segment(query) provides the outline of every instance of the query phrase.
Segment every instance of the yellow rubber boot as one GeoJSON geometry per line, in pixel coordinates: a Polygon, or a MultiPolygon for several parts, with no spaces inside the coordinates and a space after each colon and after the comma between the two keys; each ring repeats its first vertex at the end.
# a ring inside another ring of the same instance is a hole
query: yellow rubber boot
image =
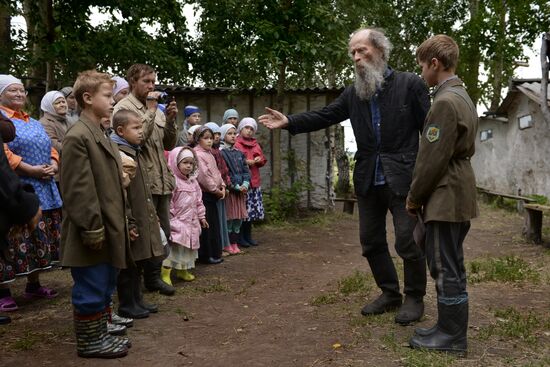
{"type": "Polygon", "coordinates": [[[167,268],[163,266],[161,268],[161,277],[162,281],[172,286],[172,283],[170,275],[172,270],[171,268],[167,268]]]}
{"type": "Polygon", "coordinates": [[[185,281],[193,281],[195,278],[196,277],[187,270],[177,270],[177,277],[185,281]]]}

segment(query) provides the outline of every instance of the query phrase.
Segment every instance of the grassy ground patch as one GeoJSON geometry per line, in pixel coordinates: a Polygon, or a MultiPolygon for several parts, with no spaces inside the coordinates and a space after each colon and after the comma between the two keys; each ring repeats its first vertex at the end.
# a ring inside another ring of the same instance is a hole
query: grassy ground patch
{"type": "Polygon", "coordinates": [[[515,255],[511,255],[502,257],[471,261],[468,265],[468,282],[471,284],[490,281],[503,282],[514,282],[529,281],[535,283],[539,283],[540,279],[539,273],[530,266],[526,261],[515,255]]]}
{"type": "Polygon", "coordinates": [[[540,316],[532,312],[522,313],[514,308],[510,307],[503,309],[495,310],[494,314],[496,322],[481,328],[478,334],[478,339],[485,340],[493,336],[496,336],[521,340],[531,345],[536,344],[538,339],[538,331],[550,329],[550,316],[540,316]]]}

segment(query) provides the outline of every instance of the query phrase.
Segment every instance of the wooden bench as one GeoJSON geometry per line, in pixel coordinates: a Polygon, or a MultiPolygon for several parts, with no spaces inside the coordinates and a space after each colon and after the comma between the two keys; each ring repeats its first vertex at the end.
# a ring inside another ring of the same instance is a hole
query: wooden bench
{"type": "Polygon", "coordinates": [[[528,241],[531,241],[537,244],[542,244],[542,233],[543,213],[550,213],[550,206],[548,206],[537,204],[525,204],[524,206],[525,212],[524,216],[525,220],[525,226],[523,231],[528,241]]]}
{"type": "Polygon", "coordinates": [[[495,191],[485,188],[481,187],[477,187],[478,192],[483,195],[487,196],[489,198],[496,198],[497,205],[502,205],[504,198],[515,200],[517,201],[517,208],[518,212],[522,213],[526,203],[533,203],[537,200],[523,196],[521,196],[521,190],[517,195],[504,193],[495,191]]]}
{"type": "Polygon", "coordinates": [[[335,198],[334,201],[337,202],[343,202],[343,212],[353,215],[354,211],[354,207],[357,200],[356,198],[335,198]]]}

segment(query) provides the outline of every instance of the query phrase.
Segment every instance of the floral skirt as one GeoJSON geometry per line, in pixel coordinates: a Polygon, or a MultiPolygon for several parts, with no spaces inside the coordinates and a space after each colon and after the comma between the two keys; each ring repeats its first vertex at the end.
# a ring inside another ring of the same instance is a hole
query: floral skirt
{"type": "Polygon", "coordinates": [[[36,228],[31,232],[27,231],[26,226],[15,226],[11,228],[7,238],[7,247],[0,250],[0,283],[6,283],[14,280],[16,276],[28,275],[28,274],[38,270],[49,269],[52,264],[59,262],[61,215],[61,209],[43,210],[43,215],[36,228]]]}
{"type": "Polygon", "coordinates": [[[248,190],[247,199],[246,205],[247,203],[248,219],[245,221],[256,221],[264,219],[264,213],[263,200],[262,196],[261,187],[257,188],[252,188],[248,190]]]}

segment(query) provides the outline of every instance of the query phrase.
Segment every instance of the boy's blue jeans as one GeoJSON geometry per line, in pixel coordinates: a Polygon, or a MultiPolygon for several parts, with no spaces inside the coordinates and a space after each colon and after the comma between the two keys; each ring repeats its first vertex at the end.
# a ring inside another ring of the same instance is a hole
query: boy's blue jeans
{"type": "Polygon", "coordinates": [[[101,312],[110,305],[113,293],[115,289],[117,281],[118,269],[107,263],[84,267],[71,267],[71,274],[73,278],[74,284],[72,291],[72,302],[76,312],[82,315],[89,315],[101,312]]]}

